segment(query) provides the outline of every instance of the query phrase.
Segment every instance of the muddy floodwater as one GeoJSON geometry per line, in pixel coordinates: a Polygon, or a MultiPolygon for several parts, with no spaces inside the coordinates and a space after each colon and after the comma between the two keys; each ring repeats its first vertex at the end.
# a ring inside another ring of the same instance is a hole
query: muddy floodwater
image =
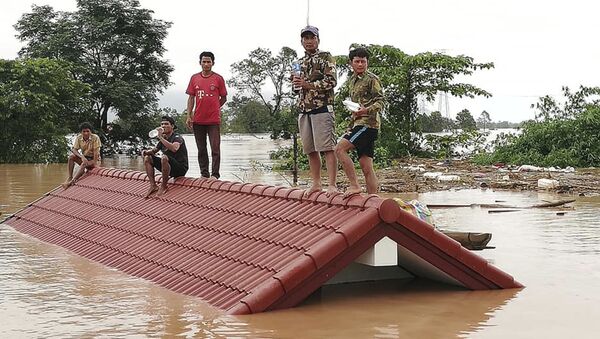
{"type": "MultiPolygon", "coordinates": [[[[599,338],[600,327],[600,197],[576,197],[573,208],[527,209],[506,213],[488,213],[488,209],[476,207],[433,209],[436,224],[447,230],[489,232],[494,235],[489,245],[495,247],[478,253],[525,285],[524,289],[492,291],[472,291],[422,280],[394,281],[326,286],[299,306],[291,309],[246,316],[227,316],[196,298],[177,294],[147,281],[127,275],[15,231],[7,225],[0,224],[0,338],[132,337],[272,338],[599,338]]],[[[277,147],[267,138],[243,136],[225,136],[222,145],[222,180],[257,182],[288,186],[291,177],[264,170],[270,163],[267,152],[277,147]]],[[[15,212],[65,180],[66,164],[38,165],[10,165],[0,164],[0,219],[15,212]]],[[[568,197],[536,192],[519,192],[470,189],[399,195],[405,199],[416,199],[429,204],[501,204],[527,206],[568,197]]],[[[140,158],[118,157],[103,160],[103,166],[136,169],[142,169],[140,158]]],[[[199,176],[193,140],[186,135],[190,152],[190,176],[199,176]]]]}

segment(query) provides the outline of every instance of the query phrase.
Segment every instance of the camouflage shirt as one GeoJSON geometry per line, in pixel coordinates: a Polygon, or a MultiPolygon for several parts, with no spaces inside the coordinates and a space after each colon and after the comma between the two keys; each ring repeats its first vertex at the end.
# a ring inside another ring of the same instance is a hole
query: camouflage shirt
{"type": "Polygon", "coordinates": [[[379,129],[380,125],[380,112],[382,111],[384,104],[384,99],[382,86],[378,77],[369,71],[367,71],[360,75],[353,74],[348,81],[349,81],[349,91],[351,100],[364,106],[368,110],[368,115],[357,118],[353,121],[353,126],[357,126],[360,125],[372,128],[379,129]]]}
{"type": "Polygon", "coordinates": [[[313,85],[316,89],[303,89],[299,91],[299,98],[298,105],[300,112],[304,113],[319,108],[326,106],[331,106],[330,109],[332,111],[334,100],[334,88],[337,83],[337,78],[334,58],[330,53],[317,50],[313,55],[306,52],[304,57],[300,59],[301,71],[305,81],[313,85]]]}

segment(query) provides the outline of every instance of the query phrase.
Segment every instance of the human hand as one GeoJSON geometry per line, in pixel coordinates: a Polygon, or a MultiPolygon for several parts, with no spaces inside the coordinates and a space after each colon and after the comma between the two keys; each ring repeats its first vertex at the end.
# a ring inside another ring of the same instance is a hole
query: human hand
{"type": "Polygon", "coordinates": [[[368,114],[368,109],[361,105],[359,109],[359,110],[356,111],[352,113],[353,117],[356,118],[358,118],[369,115],[368,114]]]}
{"type": "Polygon", "coordinates": [[[297,75],[293,75],[292,79],[292,83],[294,88],[300,88],[305,89],[307,88],[309,84],[305,81],[303,77],[297,75]]]}
{"type": "Polygon", "coordinates": [[[192,131],[193,127],[193,122],[191,118],[191,117],[188,116],[186,120],[186,125],[189,131],[192,131]]]}

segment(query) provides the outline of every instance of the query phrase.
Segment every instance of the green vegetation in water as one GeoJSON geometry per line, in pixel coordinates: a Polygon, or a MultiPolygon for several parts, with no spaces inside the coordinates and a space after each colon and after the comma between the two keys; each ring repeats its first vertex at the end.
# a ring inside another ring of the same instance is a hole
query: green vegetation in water
{"type": "Polygon", "coordinates": [[[30,13],[24,13],[14,26],[24,46],[19,52],[20,59],[12,61],[2,61],[0,97],[3,146],[7,145],[0,156],[0,162],[57,162],[66,160],[67,148],[65,135],[78,132],[77,127],[83,120],[92,123],[103,142],[103,153],[111,152],[117,142],[125,140],[140,143],[147,139],[148,130],[157,126],[158,96],[170,83],[169,76],[173,68],[163,57],[166,50],[163,43],[171,23],[152,18],[152,12],[140,7],[138,1],[118,0],[99,1],[93,0],[79,0],[74,12],[55,11],[51,6],[33,6],[30,13]],[[108,120],[109,113],[115,114],[118,119],[110,124],[108,120]]]}
{"type": "Polygon", "coordinates": [[[600,111],[600,87],[585,87],[581,86],[577,92],[572,93],[568,87],[562,87],[566,101],[561,105],[549,96],[542,97],[534,107],[537,109],[536,119],[523,123],[521,135],[499,135],[494,144],[494,151],[490,153],[483,152],[475,155],[472,160],[478,164],[508,163],[518,165],[527,164],[539,166],[581,167],[600,166],[600,111]]]}
{"type": "MultiPolygon", "coordinates": [[[[274,170],[293,170],[294,165],[293,160],[293,146],[288,146],[286,147],[282,147],[277,150],[270,153],[270,159],[277,160],[276,164],[273,167],[274,170]]],[[[389,154],[389,151],[382,147],[376,147],[374,151],[374,164],[375,168],[385,168],[391,166],[393,163],[389,154]]],[[[309,170],[308,157],[302,150],[301,141],[299,139],[298,144],[298,170],[309,170]]],[[[354,163],[355,167],[359,169],[359,164],[356,152],[352,151],[349,154],[354,163]]],[[[323,156],[322,158],[323,166],[325,166],[323,156]]]]}
{"type": "Polygon", "coordinates": [[[89,86],[73,78],[71,73],[72,69],[71,64],[61,61],[46,59],[20,59],[18,60],[0,60],[0,145],[0,163],[42,163],[66,161],[67,149],[67,141],[66,136],[72,128],[77,125],[76,121],[86,119],[89,115],[87,99],[90,90],[89,86]]]}
{"type": "Polygon", "coordinates": [[[468,130],[464,131],[455,131],[447,135],[440,135],[430,134],[425,136],[426,142],[421,152],[419,152],[419,156],[430,157],[441,159],[446,159],[458,156],[467,156],[471,154],[477,154],[484,153],[486,149],[485,139],[488,133],[475,130],[468,130]],[[458,153],[458,149],[464,150],[464,153],[460,154],[458,153]]]}

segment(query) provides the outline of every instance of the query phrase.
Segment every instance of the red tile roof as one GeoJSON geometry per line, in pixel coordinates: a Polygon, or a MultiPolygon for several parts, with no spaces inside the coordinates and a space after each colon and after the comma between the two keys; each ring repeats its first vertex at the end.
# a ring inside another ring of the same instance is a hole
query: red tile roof
{"type": "Polygon", "coordinates": [[[136,276],[150,280],[174,291],[199,297],[231,314],[254,313],[296,305],[386,235],[469,289],[492,289],[522,287],[511,276],[501,271],[429,225],[400,209],[395,201],[374,196],[355,196],[345,200],[339,195],[328,197],[323,193],[316,193],[307,199],[303,199],[303,190],[254,184],[181,178],[174,182],[166,195],[147,199],[143,197],[148,185],[146,175],[140,172],[102,168],[96,168],[67,190],[56,189],[9,218],[6,223],[20,231],[136,276]]]}

